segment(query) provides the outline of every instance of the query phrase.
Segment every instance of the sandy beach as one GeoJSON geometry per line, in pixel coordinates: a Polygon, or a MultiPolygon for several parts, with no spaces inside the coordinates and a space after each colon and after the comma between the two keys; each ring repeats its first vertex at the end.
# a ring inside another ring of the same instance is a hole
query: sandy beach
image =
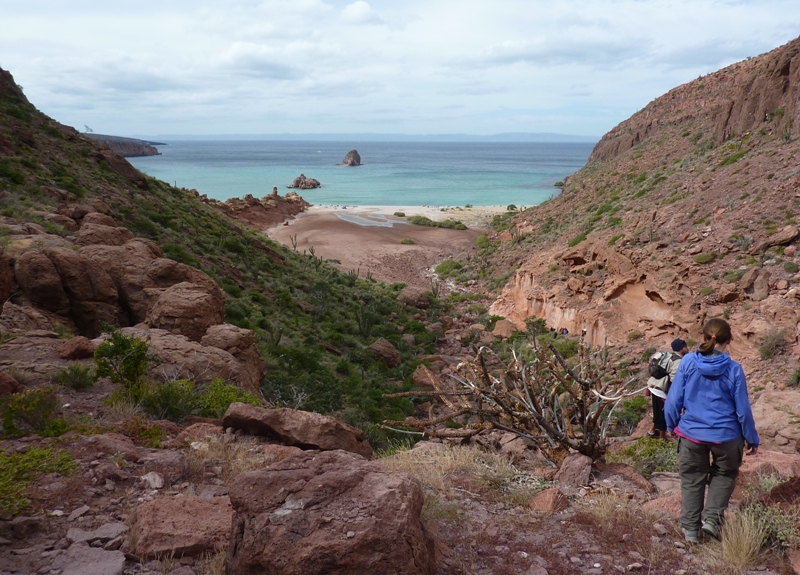
{"type": "Polygon", "coordinates": [[[476,238],[486,231],[486,224],[495,215],[506,211],[506,206],[454,207],[410,206],[350,206],[316,205],[284,224],[273,227],[265,231],[269,237],[291,247],[294,239],[298,251],[308,251],[313,246],[316,255],[329,260],[339,260],[337,267],[345,271],[358,270],[362,278],[369,272],[377,280],[389,283],[401,282],[423,288],[430,287],[430,269],[445,259],[462,259],[475,251],[473,244],[476,238]],[[467,226],[468,230],[456,230],[421,226],[408,223],[406,218],[413,215],[425,216],[436,221],[447,219],[459,220],[467,226]],[[396,212],[404,213],[406,217],[394,216],[396,212]]]}

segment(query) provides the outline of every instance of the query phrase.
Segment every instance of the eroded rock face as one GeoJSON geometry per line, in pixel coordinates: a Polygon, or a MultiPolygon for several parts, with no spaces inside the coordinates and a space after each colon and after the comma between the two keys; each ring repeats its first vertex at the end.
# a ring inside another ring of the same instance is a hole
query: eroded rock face
{"type": "Polygon", "coordinates": [[[223,419],[223,427],[243,430],[252,435],[260,435],[277,439],[287,445],[300,447],[304,449],[337,450],[344,450],[366,457],[372,456],[372,449],[363,432],[332,417],[316,413],[285,408],[269,409],[236,402],[229,407],[223,419]]]}
{"type": "Polygon", "coordinates": [[[40,250],[30,250],[20,255],[16,260],[14,271],[17,282],[24,295],[34,304],[44,309],[58,313],[65,314],[69,312],[69,300],[62,284],[60,276],[53,262],[40,250]]]}
{"type": "Polygon", "coordinates": [[[133,233],[129,230],[121,227],[98,224],[88,224],[83,222],[76,234],[76,241],[82,245],[106,245],[119,246],[123,245],[128,241],[134,238],[133,233]]]}
{"type": "Polygon", "coordinates": [[[257,382],[256,389],[262,378],[265,364],[255,345],[254,334],[252,330],[245,329],[229,324],[210,325],[200,343],[205,346],[212,346],[228,352],[241,363],[248,376],[248,381],[257,382]]]}
{"type": "Polygon", "coordinates": [[[242,474],[229,489],[234,512],[233,527],[227,557],[228,573],[270,573],[276,575],[342,575],[356,573],[375,575],[433,575],[435,571],[433,544],[426,536],[419,518],[424,497],[418,483],[406,474],[394,472],[345,451],[304,453],[281,461],[266,469],[242,474]]]}
{"type": "Polygon", "coordinates": [[[145,322],[152,327],[164,329],[176,334],[181,334],[198,343],[203,337],[210,326],[222,323],[224,316],[224,306],[222,301],[202,286],[186,282],[171,286],[163,291],[155,302],[148,310],[145,322]]]}
{"type": "Polygon", "coordinates": [[[228,544],[231,528],[232,509],[229,497],[221,496],[212,498],[190,497],[166,497],[142,503],[134,510],[131,520],[131,541],[135,542],[133,553],[139,557],[150,558],[169,555],[174,557],[197,556],[225,548],[228,544]]]}

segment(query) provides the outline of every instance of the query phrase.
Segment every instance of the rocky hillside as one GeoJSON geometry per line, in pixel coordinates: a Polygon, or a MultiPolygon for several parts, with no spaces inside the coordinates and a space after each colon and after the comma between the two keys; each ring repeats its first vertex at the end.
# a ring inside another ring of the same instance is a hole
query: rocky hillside
{"type": "MultiPolygon", "coordinates": [[[[657,99],[606,134],[596,146],[586,166],[567,180],[560,196],[501,223],[484,251],[483,266],[488,260],[499,277],[510,267],[515,270],[489,311],[508,318],[523,330],[527,319],[544,318],[549,326],[577,333],[584,329],[594,345],[609,344],[635,365],[643,350],[666,346],[674,336],[700,341],[702,324],[711,317],[728,317],[734,329],[733,355],[744,363],[758,400],[776,393],[791,393],[769,401],[794,407],[800,399],[784,388],[796,384],[798,322],[800,318],[800,259],[796,245],[800,212],[800,38],[769,53],[739,63],[679,87],[657,99]]],[[[800,432],[787,415],[775,440],[792,448],[800,432]]]]}

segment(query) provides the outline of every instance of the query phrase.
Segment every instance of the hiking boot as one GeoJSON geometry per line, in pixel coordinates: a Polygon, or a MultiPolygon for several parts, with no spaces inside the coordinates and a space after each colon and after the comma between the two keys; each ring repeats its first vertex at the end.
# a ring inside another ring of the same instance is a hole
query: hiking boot
{"type": "Polygon", "coordinates": [[[710,521],[705,521],[701,527],[701,531],[705,534],[714,538],[715,539],[720,540],[721,532],[720,526],[710,521]]]}
{"type": "Polygon", "coordinates": [[[699,544],[700,543],[698,530],[688,530],[682,527],[682,531],[687,542],[695,544],[699,544]]]}

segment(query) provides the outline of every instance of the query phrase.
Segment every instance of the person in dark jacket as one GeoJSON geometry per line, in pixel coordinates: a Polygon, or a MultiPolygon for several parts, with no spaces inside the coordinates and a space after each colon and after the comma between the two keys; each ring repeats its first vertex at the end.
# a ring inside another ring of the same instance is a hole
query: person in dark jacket
{"type": "Polygon", "coordinates": [[[727,348],[732,339],[730,325],[722,319],[711,319],[703,328],[704,342],[697,351],[683,357],[669,391],[665,404],[665,415],[668,431],[679,437],[678,464],[681,487],[682,512],[680,521],[686,540],[694,543],[699,542],[699,531],[719,539],[725,512],[742,462],[745,443],[749,446],[748,455],[756,455],[760,442],[749,401],[745,376],[741,365],[730,358],[727,348]]]}

